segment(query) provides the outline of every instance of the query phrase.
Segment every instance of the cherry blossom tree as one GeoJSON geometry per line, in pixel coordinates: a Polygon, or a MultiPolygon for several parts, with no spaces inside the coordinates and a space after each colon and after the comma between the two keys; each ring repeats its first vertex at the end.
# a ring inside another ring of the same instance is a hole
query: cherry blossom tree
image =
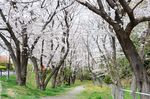
{"type": "Polygon", "coordinates": [[[26,83],[27,68],[29,56],[31,60],[32,53],[35,48],[38,41],[42,36],[47,31],[46,28],[50,22],[51,22],[58,11],[60,11],[62,10],[57,8],[59,8],[59,2],[60,1],[56,0],[53,2],[49,2],[46,4],[45,5],[45,1],[36,1],[32,0],[26,1],[22,1],[22,2],[14,0],[12,1],[10,1],[4,0],[0,2],[1,27],[0,30],[2,31],[0,34],[0,36],[2,40],[5,44],[11,56],[13,62],[15,66],[16,72],[17,83],[20,85],[25,85],[26,83]],[[52,5],[54,6],[49,6],[52,5]]]}
{"type": "MultiPolygon", "coordinates": [[[[146,73],[146,71],[143,63],[135,47],[135,46],[130,38],[130,36],[134,27],[143,22],[150,21],[150,16],[147,14],[142,16],[138,16],[135,12],[135,11],[138,7],[144,0],[139,0],[134,3],[134,5],[129,5],[134,2],[136,1],[132,0],[103,0],[105,1],[99,0],[95,0],[96,3],[95,6],[91,0],[88,1],[84,0],[76,0],[76,1],[103,18],[109,24],[110,24],[116,34],[118,41],[119,41],[124,53],[131,65],[133,69],[134,75],[135,75],[138,86],[138,89],[142,92],[148,93],[150,90],[150,82],[146,73]],[[108,5],[112,10],[111,14],[112,13],[114,13],[115,16],[113,17],[108,14],[109,13],[106,9],[106,5],[108,5]],[[128,18],[126,22],[122,19],[124,18],[128,18]]],[[[142,94],[141,98],[143,99],[147,99],[150,97],[144,96],[142,94]]]]}

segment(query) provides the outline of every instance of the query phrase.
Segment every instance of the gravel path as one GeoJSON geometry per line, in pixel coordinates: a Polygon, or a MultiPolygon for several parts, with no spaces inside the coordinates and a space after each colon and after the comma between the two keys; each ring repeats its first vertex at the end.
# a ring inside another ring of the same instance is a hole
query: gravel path
{"type": "Polygon", "coordinates": [[[77,87],[76,87],[68,92],[68,93],[65,94],[60,96],[56,96],[44,97],[41,99],[76,99],[76,95],[80,93],[84,90],[84,87],[83,86],[79,86],[77,87]]]}

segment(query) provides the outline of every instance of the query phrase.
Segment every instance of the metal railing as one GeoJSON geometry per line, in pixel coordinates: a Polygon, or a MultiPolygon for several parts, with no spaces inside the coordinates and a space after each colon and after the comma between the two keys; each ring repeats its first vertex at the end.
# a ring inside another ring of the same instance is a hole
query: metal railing
{"type": "Polygon", "coordinates": [[[136,91],[136,92],[131,90],[125,89],[119,87],[114,85],[115,86],[112,85],[111,87],[112,91],[112,95],[113,99],[130,99],[129,97],[126,97],[126,93],[124,92],[127,92],[131,94],[131,99],[135,99],[140,99],[140,96],[144,96],[149,97],[149,99],[150,99],[150,95],[149,93],[145,93],[136,91]]]}
{"type": "Polygon", "coordinates": [[[139,92],[135,92],[131,90],[123,89],[121,89],[122,91],[132,93],[141,95],[148,96],[150,97],[150,94],[146,93],[139,92]]]}

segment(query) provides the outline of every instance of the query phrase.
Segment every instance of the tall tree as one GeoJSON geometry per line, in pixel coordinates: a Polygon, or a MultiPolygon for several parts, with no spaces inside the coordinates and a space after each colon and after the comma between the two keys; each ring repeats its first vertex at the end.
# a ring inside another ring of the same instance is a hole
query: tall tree
{"type": "MultiPolygon", "coordinates": [[[[150,91],[150,81],[148,78],[148,74],[147,76],[146,71],[143,63],[132,41],[130,38],[131,33],[134,27],[136,27],[139,23],[147,21],[150,21],[150,16],[146,16],[136,17],[135,16],[134,10],[144,1],[142,0],[140,0],[137,4],[132,7],[130,6],[131,0],[107,0],[101,1],[103,0],[98,0],[96,1],[98,6],[95,6],[89,3],[88,1],[84,0],[75,0],[78,2],[84,6],[85,6],[92,11],[103,18],[106,22],[112,26],[114,30],[122,48],[124,53],[131,65],[133,69],[134,74],[137,80],[138,87],[141,92],[149,93],[150,91]],[[108,13],[106,9],[104,1],[105,2],[106,2],[109,7],[114,10],[115,19],[114,17],[114,19],[108,15],[108,13]],[[126,13],[129,20],[129,21],[126,26],[123,26],[125,23],[122,18],[126,15],[126,13]]],[[[141,99],[149,99],[149,97],[147,96],[143,96],[142,94],[141,99]]],[[[133,2],[135,2],[134,0],[133,2]]]]}
{"type": "MultiPolygon", "coordinates": [[[[27,68],[28,60],[28,38],[27,25],[30,24],[28,21],[23,20],[24,15],[22,12],[22,16],[20,16],[20,20],[18,17],[13,17],[13,13],[14,15],[18,10],[18,13],[20,13],[19,9],[13,1],[9,1],[11,2],[7,2],[10,6],[8,7],[10,7],[9,11],[13,11],[7,13],[6,9],[4,9],[0,8],[0,15],[2,19],[1,23],[3,23],[3,25],[1,29],[0,29],[2,32],[0,34],[0,38],[2,39],[6,46],[9,52],[13,62],[15,66],[16,72],[16,76],[18,85],[25,85],[26,83],[27,68]],[[12,39],[13,42],[9,42],[12,41],[8,39],[12,39]],[[14,23],[12,22],[13,20],[14,22],[14,23]],[[20,30],[18,29],[19,27],[20,29],[20,30]]],[[[24,12],[23,8],[22,11],[23,13],[24,12]]],[[[30,21],[32,21],[31,19],[30,21]]]]}

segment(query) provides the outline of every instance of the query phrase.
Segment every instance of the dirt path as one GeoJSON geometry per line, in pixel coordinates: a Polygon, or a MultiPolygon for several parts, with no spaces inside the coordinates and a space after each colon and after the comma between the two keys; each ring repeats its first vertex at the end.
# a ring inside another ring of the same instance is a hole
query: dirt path
{"type": "Polygon", "coordinates": [[[75,88],[71,90],[67,93],[63,95],[57,96],[44,97],[41,99],[76,99],[76,95],[80,93],[84,90],[84,87],[82,86],[77,86],[79,87],[75,87],[75,88]]]}

